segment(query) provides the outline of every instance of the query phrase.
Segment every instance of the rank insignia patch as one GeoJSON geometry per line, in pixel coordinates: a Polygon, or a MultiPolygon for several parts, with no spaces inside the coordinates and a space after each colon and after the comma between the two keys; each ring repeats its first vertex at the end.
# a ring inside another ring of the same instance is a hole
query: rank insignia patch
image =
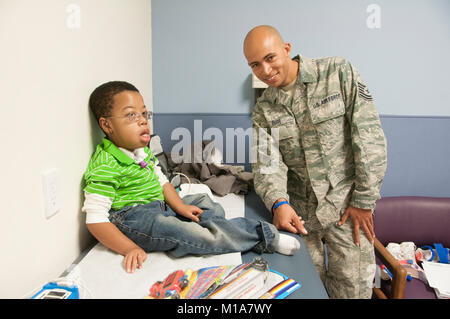
{"type": "Polygon", "coordinates": [[[370,93],[365,85],[359,82],[358,83],[358,92],[360,97],[368,101],[373,101],[373,99],[370,93]]]}

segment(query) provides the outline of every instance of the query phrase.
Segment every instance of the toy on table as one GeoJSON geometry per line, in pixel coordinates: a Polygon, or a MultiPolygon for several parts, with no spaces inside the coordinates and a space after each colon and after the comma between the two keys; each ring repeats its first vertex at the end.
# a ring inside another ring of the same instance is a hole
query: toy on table
{"type": "Polygon", "coordinates": [[[195,281],[197,275],[197,271],[193,271],[192,269],[187,269],[185,272],[184,279],[183,279],[186,284],[186,285],[181,291],[179,295],[180,295],[180,299],[185,299],[186,294],[187,294],[195,281]]]}
{"type": "Polygon", "coordinates": [[[273,298],[278,299],[283,299],[301,286],[298,282],[274,270],[269,269],[267,261],[260,257],[255,257],[253,261],[244,264],[215,266],[203,268],[194,271],[187,269],[183,274],[183,270],[178,270],[172,273],[163,281],[156,282],[150,289],[150,294],[144,298],[148,299],[162,299],[166,298],[193,299],[257,299],[263,296],[267,299],[273,298]]]}
{"type": "Polygon", "coordinates": [[[41,290],[40,290],[29,299],[79,299],[79,291],[77,285],[63,285],[56,282],[51,282],[44,285],[41,290]]]}
{"type": "Polygon", "coordinates": [[[164,281],[158,281],[151,286],[150,293],[150,297],[161,299],[179,299],[181,291],[188,285],[189,281],[189,277],[193,273],[186,271],[186,273],[181,270],[177,270],[168,275],[164,281]]]}

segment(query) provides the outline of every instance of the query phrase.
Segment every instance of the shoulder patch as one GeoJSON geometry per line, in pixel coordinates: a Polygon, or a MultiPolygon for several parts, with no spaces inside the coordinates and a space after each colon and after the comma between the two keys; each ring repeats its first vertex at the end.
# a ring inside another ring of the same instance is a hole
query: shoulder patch
{"type": "Polygon", "coordinates": [[[373,99],[367,87],[363,84],[357,81],[358,91],[359,96],[365,100],[369,101],[373,101],[373,99]]]}

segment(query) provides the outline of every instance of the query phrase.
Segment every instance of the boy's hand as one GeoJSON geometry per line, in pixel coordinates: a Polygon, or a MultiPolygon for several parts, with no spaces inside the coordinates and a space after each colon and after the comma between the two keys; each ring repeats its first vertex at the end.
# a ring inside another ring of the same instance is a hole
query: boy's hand
{"type": "Polygon", "coordinates": [[[124,261],[124,267],[128,273],[134,273],[135,269],[137,268],[141,269],[143,262],[147,259],[147,255],[144,250],[138,247],[132,249],[125,254],[124,261]]]}
{"type": "Polygon", "coordinates": [[[184,205],[176,212],[179,214],[183,216],[196,222],[200,222],[199,217],[203,212],[203,210],[198,207],[191,205],[184,205]]]}

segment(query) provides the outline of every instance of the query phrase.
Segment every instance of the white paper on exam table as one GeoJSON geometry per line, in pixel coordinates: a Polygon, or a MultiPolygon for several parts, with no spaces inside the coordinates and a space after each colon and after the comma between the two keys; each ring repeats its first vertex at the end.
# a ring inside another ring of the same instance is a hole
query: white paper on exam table
{"type": "MultiPolygon", "coordinates": [[[[79,263],[80,276],[83,283],[89,290],[92,298],[107,299],[115,298],[122,299],[141,299],[148,295],[151,285],[158,280],[165,277],[172,272],[179,269],[185,270],[189,268],[194,270],[207,267],[222,265],[237,265],[242,263],[241,253],[234,253],[218,255],[199,256],[188,256],[180,258],[173,258],[162,252],[156,252],[148,253],[142,268],[137,270],[132,274],[127,273],[122,266],[123,256],[113,252],[98,242],[79,263]]],[[[223,197],[214,196],[208,186],[201,184],[191,184],[189,194],[200,193],[206,193],[215,201],[219,203],[224,207],[227,218],[244,217],[245,203],[243,195],[229,194],[223,197]]],[[[180,197],[185,196],[190,186],[184,183],[181,187],[180,197]]]]}
{"type": "Polygon", "coordinates": [[[450,264],[446,264],[435,262],[431,262],[423,261],[422,264],[427,279],[430,287],[434,288],[439,290],[440,294],[446,297],[446,298],[450,297],[450,264]]]}

